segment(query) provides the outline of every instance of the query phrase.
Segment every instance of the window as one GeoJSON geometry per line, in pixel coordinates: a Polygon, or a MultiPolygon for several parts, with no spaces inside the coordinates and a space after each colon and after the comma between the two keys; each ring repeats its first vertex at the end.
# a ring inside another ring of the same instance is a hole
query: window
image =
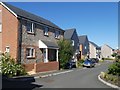
{"type": "Polygon", "coordinates": [[[31,22],[27,22],[27,32],[30,33],[34,33],[34,23],[31,22]]]}
{"type": "Polygon", "coordinates": [[[32,47],[26,49],[26,54],[27,58],[34,58],[35,56],[35,49],[32,47]]]}
{"type": "Polygon", "coordinates": [[[74,46],[74,40],[72,40],[72,46],[74,46]]]}
{"type": "Polygon", "coordinates": [[[10,48],[11,47],[7,46],[6,45],[5,52],[9,53],[10,52],[10,48]]]}
{"type": "Polygon", "coordinates": [[[86,45],[85,48],[86,49],[87,49],[86,45]]]}
{"type": "Polygon", "coordinates": [[[60,31],[55,31],[55,38],[59,38],[60,36],[60,31]]]}
{"type": "Polygon", "coordinates": [[[2,24],[0,22],[0,32],[2,32],[2,24]]]}
{"type": "Polygon", "coordinates": [[[44,29],[44,35],[48,36],[48,32],[49,28],[45,26],[44,29]]]}

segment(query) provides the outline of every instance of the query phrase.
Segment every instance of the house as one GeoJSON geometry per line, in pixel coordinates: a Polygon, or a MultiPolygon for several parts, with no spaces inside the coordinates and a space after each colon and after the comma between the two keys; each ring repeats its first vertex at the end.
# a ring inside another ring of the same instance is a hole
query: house
{"type": "Polygon", "coordinates": [[[0,10],[0,52],[1,54],[2,46],[2,37],[1,33],[2,29],[2,10],[0,10]]]}
{"type": "Polygon", "coordinates": [[[100,59],[101,57],[101,48],[93,42],[89,41],[89,49],[90,53],[89,54],[89,58],[96,58],[100,59]]]}
{"type": "Polygon", "coordinates": [[[104,44],[101,48],[101,52],[102,58],[114,58],[111,56],[114,52],[114,49],[109,46],[110,45],[104,44]]]}
{"type": "Polygon", "coordinates": [[[79,48],[80,54],[80,58],[83,59],[89,54],[89,41],[87,35],[83,35],[78,37],[79,39],[79,48]]]}
{"type": "Polygon", "coordinates": [[[73,29],[66,29],[64,34],[64,38],[68,40],[71,40],[74,51],[74,54],[73,58],[78,52],[79,54],[79,41],[77,33],[75,28],[71,28],[73,29]]]}
{"type": "Polygon", "coordinates": [[[115,49],[113,53],[118,53],[116,54],[120,55],[120,49],[116,49],[116,51],[115,49]]]}
{"type": "Polygon", "coordinates": [[[3,52],[7,52],[12,56],[10,57],[15,58],[15,62],[20,63],[24,66],[27,72],[33,72],[33,73],[46,71],[57,70],[59,69],[59,63],[58,52],[59,48],[57,44],[57,41],[61,39],[63,39],[64,34],[64,30],[63,30],[59,27],[53,23],[39,16],[37,16],[26,11],[13,6],[7,3],[4,3],[0,2],[0,20],[2,20],[2,22],[0,22],[0,44],[3,44],[1,45],[0,46],[0,51],[3,52]]]}

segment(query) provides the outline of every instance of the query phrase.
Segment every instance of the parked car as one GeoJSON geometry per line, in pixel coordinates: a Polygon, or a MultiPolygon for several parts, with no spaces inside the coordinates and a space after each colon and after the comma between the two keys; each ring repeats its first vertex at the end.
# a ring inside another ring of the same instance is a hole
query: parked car
{"type": "Polygon", "coordinates": [[[90,68],[95,66],[95,61],[91,59],[86,59],[83,63],[83,67],[90,67],[90,68]]]}
{"type": "Polygon", "coordinates": [[[67,69],[77,68],[76,67],[76,62],[72,60],[68,61],[68,62],[65,67],[67,69]]]}
{"type": "Polygon", "coordinates": [[[97,58],[90,58],[94,61],[96,62],[94,63],[98,63],[99,61],[99,59],[97,58]]]}

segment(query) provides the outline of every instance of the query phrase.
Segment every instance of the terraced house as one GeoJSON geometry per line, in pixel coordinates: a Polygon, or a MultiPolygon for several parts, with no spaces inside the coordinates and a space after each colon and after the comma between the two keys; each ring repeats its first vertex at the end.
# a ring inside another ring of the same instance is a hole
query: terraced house
{"type": "Polygon", "coordinates": [[[61,28],[49,21],[43,18],[30,13],[26,11],[22,10],[7,3],[2,3],[1,1],[0,6],[0,15],[2,15],[2,17],[0,17],[0,21],[1,19],[2,21],[0,25],[0,36],[2,40],[0,40],[2,44],[1,46],[0,44],[0,51],[3,52],[8,52],[14,59],[15,57],[16,62],[23,64],[28,72],[41,72],[46,71],[55,70],[59,69],[58,54],[58,50],[59,48],[57,44],[57,41],[63,38],[64,32],[61,28]]]}

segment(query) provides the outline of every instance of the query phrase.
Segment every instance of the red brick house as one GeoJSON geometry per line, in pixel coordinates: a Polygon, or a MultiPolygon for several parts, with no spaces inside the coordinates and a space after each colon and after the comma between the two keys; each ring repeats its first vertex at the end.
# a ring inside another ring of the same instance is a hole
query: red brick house
{"type": "Polygon", "coordinates": [[[12,56],[10,57],[15,58],[16,62],[21,64],[24,65],[27,72],[35,72],[33,73],[40,72],[54,70],[58,70],[59,68],[58,56],[58,52],[59,46],[58,48],[57,41],[60,41],[58,40],[63,39],[64,32],[61,28],[49,21],[41,17],[35,15],[23,10],[13,6],[7,3],[4,3],[0,2],[0,51],[3,52],[7,52],[12,56]]]}

